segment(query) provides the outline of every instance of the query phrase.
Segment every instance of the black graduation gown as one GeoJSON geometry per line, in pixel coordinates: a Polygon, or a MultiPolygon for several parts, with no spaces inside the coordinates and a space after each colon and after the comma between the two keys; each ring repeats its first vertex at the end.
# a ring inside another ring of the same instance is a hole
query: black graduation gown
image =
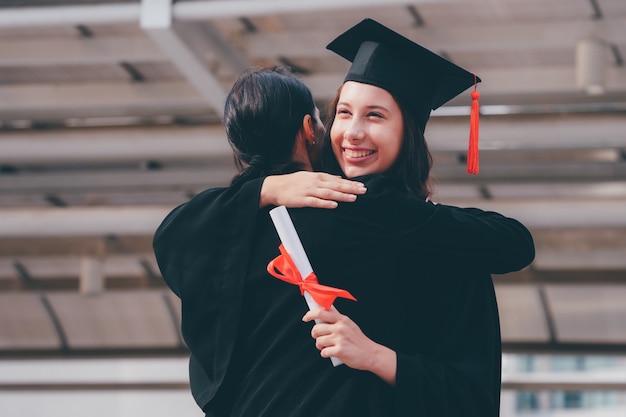
{"type": "Polygon", "coordinates": [[[271,277],[265,270],[267,263],[278,255],[279,240],[266,210],[257,210],[261,178],[226,189],[208,190],[171,212],[155,235],[154,250],[165,280],[183,302],[183,335],[192,354],[191,379],[193,395],[209,416],[223,416],[497,416],[499,407],[501,346],[496,302],[490,273],[504,273],[525,267],[534,258],[534,246],[529,232],[518,222],[495,213],[431,204],[392,189],[382,175],[363,177],[369,191],[354,203],[342,204],[335,210],[305,209],[289,211],[320,283],[349,290],[359,301],[336,300],[338,310],[352,318],[370,338],[397,351],[397,384],[392,388],[373,374],[340,366],[334,369],[328,359],[321,358],[310,335],[311,325],[300,322],[307,309],[297,287],[271,277]]]}

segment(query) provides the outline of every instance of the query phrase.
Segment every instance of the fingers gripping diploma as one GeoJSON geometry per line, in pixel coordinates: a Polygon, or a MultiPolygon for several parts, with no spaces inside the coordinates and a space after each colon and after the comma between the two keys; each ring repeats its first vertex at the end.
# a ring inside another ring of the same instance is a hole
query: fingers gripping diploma
{"type": "Polygon", "coordinates": [[[322,309],[311,310],[305,314],[302,320],[305,322],[318,321],[312,328],[311,335],[316,341],[316,346],[323,358],[335,357],[351,368],[372,372],[391,385],[395,385],[396,365],[396,355],[394,351],[373,341],[365,335],[357,324],[348,317],[338,312],[334,306],[328,310],[322,309]]]}

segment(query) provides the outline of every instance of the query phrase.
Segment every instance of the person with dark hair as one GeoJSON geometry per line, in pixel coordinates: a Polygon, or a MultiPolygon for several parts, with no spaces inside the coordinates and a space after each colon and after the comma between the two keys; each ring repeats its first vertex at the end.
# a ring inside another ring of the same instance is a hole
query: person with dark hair
{"type": "MultiPolygon", "coordinates": [[[[225,104],[223,121],[229,143],[233,150],[234,163],[240,173],[233,181],[239,183],[248,179],[262,178],[272,174],[304,170],[310,171],[319,165],[320,142],[325,131],[319,117],[319,113],[310,90],[286,66],[262,69],[250,69],[242,74],[232,87],[225,104]],[[298,140],[297,135],[306,135],[305,140],[298,140]]],[[[353,202],[356,196],[365,192],[362,183],[342,180],[339,175],[332,176],[320,172],[304,176],[299,172],[289,176],[273,177],[262,185],[260,200],[261,207],[271,204],[293,207],[304,206],[326,208],[336,208],[336,201],[353,202]],[[289,192],[280,192],[286,187],[289,192]],[[310,187],[305,188],[303,182],[310,187]]]]}
{"type": "Polygon", "coordinates": [[[291,170],[312,169],[308,156],[302,157],[300,153],[308,154],[307,149],[300,149],[301,141],[293,141],[304,125],[307,137],[305,143],[310,146],[315,139],[319,139],[323,131],[319,117],[319,112],[315,105],[311,92],[304,84],[290,74],[286,68],[277,67],[271,70],[249,71],[239,78],[230,91],[225,104],[223,121],[229,143],[234,151],[236,167],[244,173],[240,176],[244,179],[253,172],[258,176],[291,170]]]}
{"type": "Polygon", "coordinates": [[[248,261],[256,241],[256,227],[267,219],[267,211],[256,212],[271,203],[296,206],[336,207],[336,201],[350,202],[365,191],[362,183],[344,180],[337,176],[324,173],[294,172],[303,169],[310,170],[319,153],[319,146],[324,130],[310,90],[285,67],[250,69],[240,75],[232,87],[225,104],[224,123],[236,166],[240,172],[228,187],[205,190],[169,213],[155,233],[153,247],[162,275],[169,287],[182,301],[182,333],[191,353],[189,370],[192,394],[198,405],[210,415],[232,415],[224,408],[230,364],[240,321],[243,281],[248,269],[248,261]],[[286,186],[290,190],[286,196],[276,194],[286,186]],[[265,175],[292,173],[273,177],[265,182],[265,175]]]}
{"type": "MultiPolygon", "coordinates": [[[[446,416],[498,416],[501,350],[497,307],[490,274],[511,272],[527,266],[534,257],[533,239],[523,224],[495,213],[436,204],[426,201],[431,160],[423,134],[430,110],[468,88],[466,72],[431,53],[418,50],[422,66],[414,66],[415,43],[368,19],[335,40],[335,46],[348,42],[354,53],[348,59],[354,62],[332,108],[333,115],[324,140],[324,165],[331,173],[359,179],[368,189],[350,204],[341,203],[333,210],[306,208],[289,210],[319,283],[349,290],[357,301],[338,299],[332,308],[308,311],[296,288],[267,274],[267,264],[278,255],[279,240],[267,212],[293,188],[280,186],[294,176],[319,175],[292,171],[311,168],[315,148],[306,144],[318,140],[316,113],[282,115],[301,119],[292,139],[281,142],[288,151],[272,149],[273,124],[290,125],[277,109],[262,107],[273,102],[259,90],[277,88],[276,75],[247,73],[236,83],[227,100],[224,123],[236,159],[243,171],[228,188],[207,190],[171,212],[154,235],[154,250],[165,281],[182,300],[182,332],[191,353],[190,374],[193,395],[207,416],[446,416]],[[437,67],[420,88],[423,95],[415,97],[414,76],[437,67]],[[346,364],[334,368],[327,358],[336,357],[346,364]],[[395,87],[404,85],[407,96],[395,87]]],[[[323,205],[328,194],[319,191],[300,193],[292,206],[323,205]]],[[[346,202],[357,189],[330,176],[346,202]]],[[[280,90],[272,90],[283,96],[271,105],[298,109],[280,90]]],[[[276,127],[277,133],[294,130],[276,127]]]]}

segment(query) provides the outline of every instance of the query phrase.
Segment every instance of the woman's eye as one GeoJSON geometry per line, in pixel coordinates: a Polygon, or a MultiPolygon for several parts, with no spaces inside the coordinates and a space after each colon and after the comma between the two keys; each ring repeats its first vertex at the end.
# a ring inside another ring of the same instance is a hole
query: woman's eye
{"type": "Polygon", "coordinates": [[[380,113],[374,112],[372,112],[368,114],[369,117],[382,118],[383,118],[383,115],[380,113]]]}
{"type": "Polygon", "coordinates": [[[348,114],[349,114],[349,111],[345,109],[337,109],[337,114],[343,115],[348,114]]]}

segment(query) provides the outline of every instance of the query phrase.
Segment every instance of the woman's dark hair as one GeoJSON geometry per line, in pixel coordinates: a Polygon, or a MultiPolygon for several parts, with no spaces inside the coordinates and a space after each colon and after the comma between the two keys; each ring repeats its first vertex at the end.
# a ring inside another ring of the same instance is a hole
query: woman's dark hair
{"type": "Polygon", "coordinates": [[[301,127],[305,115],[315,116],[315,103],[308,87],[302,82],[286,67],[274,67],[261,69],[249,69],[237,79],[226,98],[223,121],[228,140],[233,150],[235,163],[241,174],[234,179],[248,178],[248,179],[296,169],[298,165],[292,161],[296,136],[301,127]]]}
{"type": "MultiPolygon", "coordinates": [[[[431,195],[430,172],[433,161],[422,131],[418,123],[419,118],[414,114],[409,105],[392,94],[402,112],[404,130],[402,144],[398,157],[394,163],[384,175],[390,179],[396,186],[420,198],[426,198],[431,195]]],[[[323,170],[336,174],[343,174],[333,152],[330,134],[342,88],[342,85],[331,100],[327,108],[326,133],[323,139],[321,161],[323,170]]]]}

